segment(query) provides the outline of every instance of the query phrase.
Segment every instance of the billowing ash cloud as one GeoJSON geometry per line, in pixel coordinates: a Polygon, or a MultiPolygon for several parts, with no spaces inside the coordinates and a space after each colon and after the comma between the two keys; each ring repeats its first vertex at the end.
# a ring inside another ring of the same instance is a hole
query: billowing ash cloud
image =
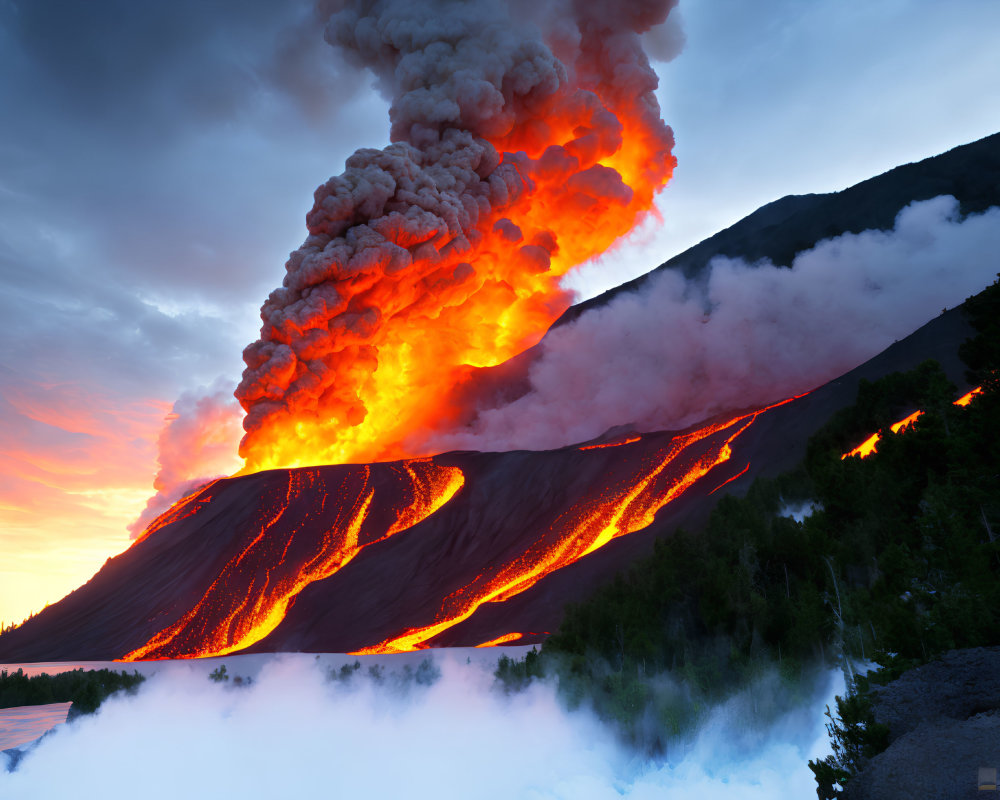
{"type": "Polygon", "coordinates": [[[244,350],[246,369],[236,394],[247,413],[241,452],[251,469],[401,456],[400,442],[412,431],[455,414],[444,399],[472,366],[500,363],[536,340],[569,302],[557,279],[573,266],[604,250],[651,208],[653,195],[673,173],[672,133],[660,118],[654,91],[658,81],[642,49],[640,35],[663,23],[676,0],[501,2],[445,0],[357,0],[335,4],[325,37],[349,61],[370,69],[390,102],[391,146],[359,150],[347,160],[346,171],[317,188],[305,243],[289,257],[282,285],[263,304],[261,338],[244,350]]]}
{"type": "Polygon", "coordinates": [[[231,447],[239,434],[242,412],[232,397],[228,384],[220,380],[210,388],[183,393],[175,402],[157,441],[159,468],[153,484],[156,494],[148,500],[145,508],[138,518],[128,526],[132,538],[136,538],[148,524],[178,500],[213,479],[230,475],[238,469],[240,464],[231,447]]]}
{"type": "Polygon", "coordinates": [[[359,680],[348,686],[327,684],[306,657],[271,661],[249,688],[224,688],[208,681],[197,665],[178,667],[150,679],[135,698],[110,698],[95,717],[83,717],[58,730],[23,759],[14,773],[5,773],[0,760],[0,796],[16,798],[98,797],[107,800],[235,797],[248,799],[297,797],[519,800],[593,800],[670,798],[763,800],[812,796],[816,789],[806,760],[828,752],[821,709],[832,697],[816,698],[760,736],[750,752],[732,744],[739,722],[727,707],[718,708],[688,751],[669,764],[646,764],[619,749],[608,732],[589,713],[563,711],[550,687],[537,685],[509,699],[488,689],[491,678],[476,665],[445,661],[441,679],[428,688],[417,687],[404,696],[359,680]]]}
{"type": "Polygon", "coordinates": [[[583,314],[575,323],[555,329],[545,338],[543,356],[530,368],[531,391],[511,404],[482,412],[472,428],[441,432],[414,444],[415,449],[439,452],[450,449],[553,448],[597,436],[612,426],[632,423],[642,430],[679,429],[720,412],[764,404],[810,390],[865,361],[941,312],[990,284],[997,271],[996,254],[1000,249],[1000,208],[959,220],[957,201],[948,195],[904,207],[891,231],[867,231],[826,240],[797,256],[791,269],[717,257],[703,288],[687,282],[676,272],[659,272],[639,292],[620,295],[606,306],[583,314]]]}

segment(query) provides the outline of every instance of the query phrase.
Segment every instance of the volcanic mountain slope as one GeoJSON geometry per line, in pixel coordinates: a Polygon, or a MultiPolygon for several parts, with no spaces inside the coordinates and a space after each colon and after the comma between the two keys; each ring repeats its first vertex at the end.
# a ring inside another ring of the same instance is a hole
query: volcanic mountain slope
{"type": "MultiPolygon", "coordinates": [[[[857,383],[936,357],[956,383],[963,384],[956,350],[969,331],[961,313],[952,310],[847,375],[804,396],[766,409],[735,411],[686,431],[634,434],[624,429],[591,443],[542,452],[454,453],[401,462],[275,470],[215,482],[161,516],[132,548],[109,561],[88,583],[0,639],[0,660],[155,658],[217,654],[246,650],[391,651],[436,645],[474,645],[497,640],[536,642],[558,626],[564,603],[580,599],[681,524],[696,528],[721,493],[744,489],[755,476],[776,474],[800,461],[808,437],[836,410],[854,401],[857,383]]],[[[917,164],[904,166],[838,194],[782,199],[666,264],[694,273],[716,253],[782,262],[823,235],[889,225],[902,204],[946,192],[958,196],[963,211],[977,211],[1000,201],[1000,134],[917,164]]],[[[481,371],[480,385],[459,388],[482,398],[483,384],[507,400],[521,392],[531,350],[497,368],[481,371]]]]}
{"type": "Polygon", "coordinates": [[[558,625],[565,602],[578,600],[680,524],[691,526],[703,519],[720,493],[744,488],[756,475],[777,473],[801,459],[807,438],[837,409],[853,401],[859,380],[911,367],[928,357],[940,359],[952,379],[961,383],[961,366],[954,352],[970,331],[960,311],[950,311],[849,374],[803,397],[766,410],[737,413],[687,432],[613,436],[605,441],[541,452],[455,453],[406,462],[277,470],[214,482],[166,514],[128,551],[110,560],[88,583],[0,639],[0,660],[155,658],[216,654],[248,649],[263,651],[393,651],[425,646],[475,645],[519,633],[518,642],[537,641],[558,625]]]}

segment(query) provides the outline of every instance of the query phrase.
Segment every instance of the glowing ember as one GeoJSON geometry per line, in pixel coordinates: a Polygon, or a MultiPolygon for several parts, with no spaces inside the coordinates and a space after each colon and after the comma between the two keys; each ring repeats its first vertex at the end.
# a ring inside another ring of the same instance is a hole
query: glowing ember
{"type": "Polygon", "coordinates": [[[218,656],[241,650],[265,637],[281,622],[297,594],[310,583],[329,577],[353,559],[362,549],[417,524],[449,501],[465,483],[459,468],[438,466],[428,461],[413,461],[384,467],[392,478],[382,506],[402,496],[410,499],[399,506],[392,524],[383,529],[367,524],[374,500],[384,492],[372,479],[372,467],[366,466],[344,475],[341,486],[329,486],[319,470],[289,471],[284,491],[275,491],[263,501],[269,511],[259,530],[246,532],[248,541],[239,554],[229,561],[198,603],[179,620],[151,638],[145,645],[125,655],[123,660],[218,656]],[[318,507],[296,520],[295,526],[277,526],[294,500],[306,493],[323,497],[318,507]],[[317,537],[313,531],[322,525],[324,533],[317,537]]]}
{"type": "Polygon", "coordinates": [[[605,251],[653,208],[654,194],[668,182],[674,167],[672,132],[660,118],[655,93],[657,78],[641,48],[639,34],[664,20],[677,0],[662,0],[610,11],[601,4],[573,3],[553,36],[552,50],[541,40],[528,39],[502,3],[455,3],[442,10],[423,3],[365,5],[333,15],[326,38],[373,68],[393,95],[391,145],[383,150],[361,150],[347,161],[347,171],[318,189],[305,244],[288,260],[284,284],[263,304],[261,338],[244,351],[247,368],[236,394],[247,413],[241,451],[248,472],[271,468],[385,460],[414,455],[413,436],[449,424],[470,409],[451,406],[450,393],[474,368],[499,364],[536,342],[570,302],[558,281],[571,268],[605,251]]]}
{"type": "Polygon", "coordinates": [[[177,501],[167,510],[150,523],[142,533],[135,540],[132,546],[144,540],[157,531],[169,525],[196,514],[207,504],[205,489],[209,488],[214,484],[209,484],[200,488],[177,501]]]}
{"type": "Polygon", "coordinates": [[[791,398],[773,406],[737,416],[676,437],[655,455],[635,464],[630,479],[608,486],[597,496],[588,498],[578,506],[565,513],[524,552],[506,563],[492,565],[466,585],[447,595],[432,624],[409,629],[398,635],[357,651],[358,655],[403,652],[427,647],[427,641],[471,616],[483,603],[505,601],[531,587],[543,577],[576,561],[618,537],[647,527],[661,508],[681,495],[716,466],[730,458],[732,442],[752,424],[761,413],[796,399],[791,398]]]}
{"type": "Polygon", "coordinates": [[[724,481],[708,493],[711,495],[718,491],[728,484],[734,481],[743,475],[747,473],[750,467],[749,461],[744,468],[734,475],[724,481]]]}
{"type": "MultiPolygon", "coordinates": [[[[841,456],[841,460],[854,456],[866,458],[876,451],[877,445],[881,438],[881,434],[876,432],[859,445],[841,456]]],[[[912,426],[923,413],[922,409],[918,410],[889,426],[892,433],[897,434],[912,426]]],[[[981,387],[978,386],[952,403],[957,406],[968,406],[975,396],[982,393],[981,387]]]]}
{"type": "Polygon", "coordinates": [[[518,632],[512,632],[500,636],[477,645],[474,646],[477,648],[483,648],[492,647],[515,641],[523,637],[523,634],[518,632]]]}
{"type": "Polygon", "coordinates": [[[584,446],[578,448],[583,451],[587,450],[617,447],[640,441],[642,437],[634,436],[623,440],[584,446]]]}
{"type": "Polygon", "coordinates": [[[890,428],[893,433],[898,433],[906,429],[915,423],[917,419],[921,416],[923,412],[918,410],[899,421],[891,425],[890,428]]]}
{"type": "Polygon", "coordinates": [[[955,401],[955,405],[964,407],[969,405],[975,396],[982,394],[982,387],[977,387],[972,390],[955,401]]]}

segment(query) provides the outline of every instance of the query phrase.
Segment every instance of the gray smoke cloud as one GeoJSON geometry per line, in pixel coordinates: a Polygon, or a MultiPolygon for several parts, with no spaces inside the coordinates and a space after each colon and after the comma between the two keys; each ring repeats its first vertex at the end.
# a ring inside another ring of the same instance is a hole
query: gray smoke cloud
{"type": "Polygon", "coordinates": [[[139,536],[152,521],[177,501],[209,481],[230,475],[239,469],[241,463],[233,451],[233,444],[240,436],[242,411],[231,395],[231,386],[221,378],[210,387],[183,393],[175,402],[157,441],[158,455],[158,469],[153,485],[155,492],[138,518],[128,526],[131,539],[139,536]]]}
{"type": "Polygon", "coordinates": [[[791,269],[724,258],[714,259],[703,287],[686,281],[677,272],[660,272],[639,292],[625,294],[546,335],[542,357],[530,368],[531,391],[511,404],[482,412],[469,429],[432,434],[414,447],[436,453],[452,449],[504,450],[518,448],[545,449],[590,439],[616,425],[633,424],[640,430],[679,429],[721,412],[769,403],[812,389],[863,362],[940,313],[990,284],[997,271],[996,253],[1000,251],[1000,208],[960,219],[955,198],[942,196],[902,208],[891,231],[866,231],[825,240],[797,256],[791,269]]]}
{"type": "Polygon", "coordinates": [[[816,790],[806,760],[828,752],[821,710],[839,687],[833,676],[825,696],[812,699],[800,713],[777,721],[749,752],[730,746],[735,720],[729,705],[717,708],[680,757],[668,764],[641,763],[618,747],[606,729],[587,711],[567,712],[560,705],[551,686],[538,684],[509,698],[488,689],[492,677],[478,665],[438,656],[443,677],[428,688],[417,687],[405,696],[367,682],[328,684],[309,657],[284,656],[267,663],[249,688],[224,688],[208,681],[198,665],[177,665],[144,683],[137,696],[108,699],[95,717],[81,718],[53,732],[10,773],[0,772],[0,796],[29,800],[60,797],[143,798],[294,797],[444,798],[601,800],[619,797],[693,799],[808,797],[816,790]]]}

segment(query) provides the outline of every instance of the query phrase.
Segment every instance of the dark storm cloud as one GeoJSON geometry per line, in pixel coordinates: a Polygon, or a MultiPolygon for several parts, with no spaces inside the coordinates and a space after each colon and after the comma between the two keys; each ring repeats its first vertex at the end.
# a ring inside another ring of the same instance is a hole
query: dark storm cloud
{"type": "Polygon", "coordinates": [[[22,0],[7,8],[5,23],[42,88],[70,114],[122,122],[133,136],[138,132],[155,139],[194,121],[223,121],[250,110],[261,88],[269,88],[315,107],[317,101],[333,102],[345,99],[360,85],[357,81],[339,80],[334,72],[323,67],[334,59],[320,37],[307,35],[317,29],[310,3],[275,3],[264,0],[215,3],[183,0],[167,3],[139,3],[115,0],[82,3],[53,0],[22,0]],[[306,86],[311,90],[307,98],[300,90],[306,86]]]}
{"type": "Polygon", "coordinates": [[[94,269],[120,280],[169,289],[181,283],[201,295],[227,287],[257,299],[270,280],[247,269],[252,265],[264,273],[283,261],[288,244],[299,238],[309,194],[327,175],[337,171],[361,134],[377,140],[384,135],[357,124],[340,142],[328,132],[347,128],[336,117],[367,84],[347,71],[324,42],[310,3],[128,3],[117,0],[89,3],[39,1],[0,6],[0,98],[6,113],[0,144],[0,205],[7,219],[25,212],[25,199],[35,199],[61,229],[83,226],[93,237],[94,269]],[[288,153],[279,168],[274,157],[282,144],[288,153]],[[284,214],[275,214],[276,203],[283,200],[284,214]]]}
{"type": "MultiPolygon", "coordinates": [[[[324,133],[348,128],[336,119],[344,108],[354,111],[366,82],[350,75],[325,43],[311,3],[225,2],[128,3],[116,0],[82,3],[33,0],[0,4],[0,104],[5,110],[0,142],[0,310],[5,318],[3,362],[23,375],[88,374],[110,384],[145,383],[147,390],[176,394],[183,370],[207,383],[228,361],[238,373],[240,347],[256,325],[256,306],[291,243],[300,238],[304,212],[314,186],[339,168],[359,137],[375,137],[363,123],[353,126],[342,142],[324,133]],[[282,144],[288,151],[280,161],[274,157],[282,144]]],[[[373,128],[384,129],[384,118],[374,106],[373,128]]]]}

